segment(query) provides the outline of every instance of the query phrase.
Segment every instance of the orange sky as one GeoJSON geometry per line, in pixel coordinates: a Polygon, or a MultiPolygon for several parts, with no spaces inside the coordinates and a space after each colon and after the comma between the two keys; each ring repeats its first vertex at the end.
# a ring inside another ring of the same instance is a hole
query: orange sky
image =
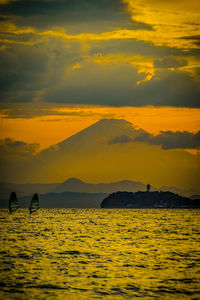
{"type": "MultiPolygon", "coordinates": [[[[99,161],[98,152],[92,161],[85,161],[85,157],[77,164],[77,159],[82,153],[82,144],[72,150],[73,160],[68,159],[69,153],[67,149],[59,168],[55,161],[55,168],[43,174],[39,163],[41,182],[60,181],[73,176],[95,181],[112,180],[130,178],[146,182],[155,179],[154,184],[159,185],[163,183],[192,187],[199,186],[199,152],[200,108],[199,104],[200,94],[200,65],[199,54],[200,38],[199,0],[174,0],[100,0],[75,1],[51,0],[32,1],[16,0],[0,0],[0,59],[1,63],[0,74],[0,119],[1,165],[5,165],[0,172],[3,181],[20,182],[18,169],[26,169],[28,159],[34,165],[40,155],[35,155],[37,151],[58,143],[102,119],[124,119],[152,134],[157,134],[161,131],[174,131],[163,134],[174,136],[172,148],[164,148],[163,144],[150,144],[141,142],[138,147],[133,143],[107,145],[108,141],[104,143],[105,148],[110,154],[107,164],[104,157],[99,161]],[[151,151],[152,170],[146,170],[146,164],[140,167],[139,162],[144,160],[151,151]],[[106,168],[113,158],[113,165],[109,173],[106,168]],[[138,164],[137,172],[133,173],[132,169],[138,164]],[[127,159],[125,167],[121,154],[127,159]],[[118,148],[119,157],[114,157],[118,148]],[[180,136],[179,144],[176,136],[180,136]],[[165,174],[161,174],[165,168],[165,174]],[[114,171],[115,166],[119,169],[114,171]],[[185,133],[174,133],[180,131],[185,133]]],[[[27,180],[26,170],[20,180],[27,180]]],[[[51,169],[52,162],[50,158],[48,167],[51,169]]],[[[36,169],[36,181],[39,173],[36,169]]],[[[96,139],[93,135],[90,142],[96,139]]],[[[85,144],[89,144],[89,140],[85,140],[85,144]]],[[[56,155],[60,156],[59,149],[56,155]]],[[[32,167],[29,174],[32,176],[32,167]]],[[[101,148],[100,143],[97,148],[101,148]]]]}
{"type": "Polygon", "coordinates": [[[29,143],[40,143],[41,149],[57,143],[69,137],[79,131],[91,125],[101,119],[106,118],[122,118],[147,131],[153,133],[157,133],[162,130],[182,131],[197,132],[200,127],[200,110],[192,108],[155,107],[112,107],[90,106],[77,106],[73,107],[59,107],[51,109],[52,115],[41,116],[32,118],[0,118],[0,138],[10,137],[18,140],[22,140],[29,143]]]}

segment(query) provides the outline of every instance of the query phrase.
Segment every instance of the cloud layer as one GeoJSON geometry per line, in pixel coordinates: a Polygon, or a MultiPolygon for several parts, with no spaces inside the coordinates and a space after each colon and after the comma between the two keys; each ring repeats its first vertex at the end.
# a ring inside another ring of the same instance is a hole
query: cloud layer
{"type": "Polygon", "coordinates": [[[200,147],[200,131],[199,131],[195,134],[184,131],[186,132],[181,132],[177,131],[177,132],[168,131],[164,131],[159,134],[155,136],[147,133],[143,135],[138,135],[135,139],[135,141],[144,142],[148,142],[146,143],[157,145],[161,145],[163,149],[170,149],[179,148],[188,149],[192,148],[192,149],[200,147]]]}
{"type": "Polygon", "coordinates": [[[25,142],[16,140],[9,138],[5,138],[7,139],[0,139],[0,157],[4,160],[16,161],[21,160],[26,160],[31,158],[35,155],[36,155],[39,145],[35,143],[36,144],[29,144],[25,142]]]}
{"type": "Polygon", "coordinates": [[[170,131],[162,131],[157,135],[153,135],[145,131],[137,131],[137,136],[133,138],[129,136],[125,135],[118,136],[109,141],[109,144],[120,144],[132,142],[144,142],[153,145],[160,145],[164,150],[169,149],[193,149],[200,148],[200,131],[194,134],[186,131],[182,132],[178,131],[174,132],[170,131]]]}
{"type": "Polygon", "coordinates": [[[142,106],[147,105],[189,107],[199,107],[200,86],[199,39],[198,23],[192,23],[191,20],[195,18],[198,5],[193,1],[186,5],[189,13],[178,5],[178,1],[171,3],[162,11],[163,5],[160,1],[152,1],[152,9],[147,0],[135,1],[104,0],[100,1],[89,0],[83,1],[77,0],[73,1],[51,0],[33,1],[16,0],[0,2],[0,102],[44,102],[72,104],[87,104],[117,106],[142,106]]]}

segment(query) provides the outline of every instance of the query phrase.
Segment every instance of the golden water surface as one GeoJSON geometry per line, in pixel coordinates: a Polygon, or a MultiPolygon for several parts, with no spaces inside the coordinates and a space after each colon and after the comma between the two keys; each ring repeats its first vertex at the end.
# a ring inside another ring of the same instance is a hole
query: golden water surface
{"type": "Polygon", "coordinates": [[[43,209],[30,216],[27,209],[21,209],[11,215],[4,209],[0,209],[0,231],[1,235],[0,256],[0,299],[118,299],[200,299],[200,254],[199,250],[200,240],[199,210],[173,209],[91,209],[43,209]]]}

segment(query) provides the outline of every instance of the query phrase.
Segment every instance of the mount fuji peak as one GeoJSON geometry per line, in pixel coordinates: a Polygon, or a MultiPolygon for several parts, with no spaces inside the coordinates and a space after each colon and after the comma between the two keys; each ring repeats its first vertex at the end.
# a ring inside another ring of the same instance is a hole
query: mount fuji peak
{"type": "MultiPolygon", "coordinates": [[[[32,173],[38,169],[41,169],[37,176],[40,176],[41,173],[48,173],[49,178],[53,181],[56,174],[58,177],[56,181],[61,181],[66,177],[74,177],[85,178],[84,175],[90,170],[95,170],[95,173],[99,171],[99,175],[105,172],[108,176],[117,168],[119,174],[118,157],[117,159],[118,153],[122,154],[127,145],[130,149],[130,144],[133,144],[136,136],[146,132],[129,122],[123,119],[103,119],[99,121],[63,141],[44,150],[38,154],[32,167],[32,173]],[[109,172],[105,170],[110,165],[109,172]],[[99,170],[99,162],[101,166],[99,170]]],[[[112,180],[125,179],[121,177],[112,178],[112,180]]]]}
{"type": "Polygon", "coordinates": [[[142,133],[146,133],[144,130],[140,129],[136,126],[129,122],[123,119],[101,119],[101,120],[86,128],[70,137],[51,147],[41,152],[46,154],[45,155],[49,152],[54,153],[58,151],[63,151],[72,149],[77,149],[77,147],[81,147],[83,149],[84,147],[88,148],[87,145],[91,150],[91,147],[98,147],[104,144],[111,144],[116,142],[114,141],[118,141],[122,140],[122,143],[130,141],[134,139],[138,135],[142,133]]]}
{"type": "MultiPolygon", "coordinates": [[[[194,169],[188,169],[188,165],[187,161],[190,161],[192,165],[196,166],[196,157],[182,150],[176,149],[164,150],[160,145],[156,145],[145,142],[145,137],[151,134],[144,130],[123,119],[103,119],[57,144],[42,151],[23,167],[20,173],[21,181],[25,179],[30,182],[38,182],[42,183],[51,182],[62,182],[67,178],[73,178],[70,184],[74,184],[75,178],[80,178],[87,182],[95,183],[102,182],[106,183],[120,181],[126,178],[135,181],[143,182],[145,184],[149,183],[154,186],[161,186],[168,185],[182,188],[189,175],[194,173],[194,169]]],[[[76,182],[76,185],[83,186],[84,182],[76,182]]]]}
{"type": "Polygon", "coordinates": [[[69,138],[65,140],[58,144],[59,145],[61,146],[68,142],[73,140],[73,142],[74,142],[80,139],[86,138],[90,140],[100,139],[107,140],[105,139],[110,138],[124,134],[133,135],[135,128],[132,123],[129,122],[123,119],[103,119],[99,121],[81,131],[69,138]]]}

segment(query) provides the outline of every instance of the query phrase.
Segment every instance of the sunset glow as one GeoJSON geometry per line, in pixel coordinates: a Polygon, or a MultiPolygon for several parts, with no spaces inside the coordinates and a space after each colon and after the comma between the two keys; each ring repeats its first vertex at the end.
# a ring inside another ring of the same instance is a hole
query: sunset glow
{"type": "Polygon", "coordinates": [[[81,178],[92,182],[128,179],[150,182],[156,185],[165,184],[192,187],[197,186],[196,179],[199,173],[200,121],[200,64],[199,47],[200,25],[199,14],[200,6],[198,1],[118,0],[54,1],[50,0],[32,1],[26,2],[22,0],[1,0],[0,5],[0,58],[1,62],[0,119],[0,141],[2,164],[2,181],[24,182],[25,180],[46,182],[64,180],[69,176],[81,178]],[[109,119],[110,123],[106,123],[104,130],[110,132],[105,141],[106,132],[102,132],[101,121],[105,119],[109,119]],[[151,169],[147,168],[146,157],[148,151],[152,165],[151,169]],[[19,165],[23,171],[16,179],[15,173],[19,165]],[[42,171],[35,170],[35,176],[33,169],[38,165],[42,171]],[[110,170],[106,169],[110,161],[110,170]],[[44,160],[49,156],[49,161],[44,160]]]}
{"type": "MultiPolygon", "coordinates": [[[[185,108],[159,107],[111,107],[89,106],[80,106],[71,107],[61,106],[59,107],[55,105],[55,107],[48,110],[44,116],[35,116],[31,118],[24,118],[20,116],[13,118],[2,114],[1,125],[2,130],[0,134],[0,138],[10,137],[14,139],[19,139],[29,143],[39,143],[41,148],[45,148],[51,145],[56,144],[89,126],[103,118],[108,118],[125,119],[137,126],[154,134],[167,130],[176,131],[180,131],[197,132],[200,126],[200,114],[199,109],[185,108]]],[[[22,110],[25,110],[25,106],[22,106],[22,110]]],[[[31,109],[27,105],[27,109],[31,109]]]]}

